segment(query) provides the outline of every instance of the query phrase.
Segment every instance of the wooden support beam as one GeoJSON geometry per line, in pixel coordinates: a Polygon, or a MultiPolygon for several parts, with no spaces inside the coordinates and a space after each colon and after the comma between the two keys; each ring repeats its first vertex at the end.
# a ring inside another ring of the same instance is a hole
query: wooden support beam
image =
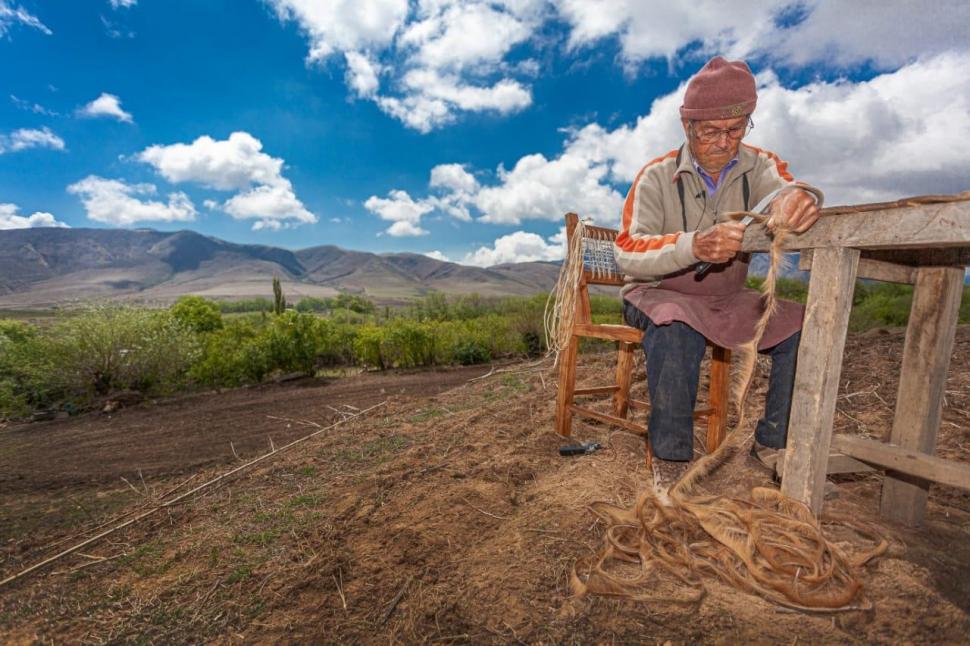
{"type": "Polygon", "coordinates": [[[566,346],[559,358],[560,364],[556,408],[555,429],[558,434],[568,438],[571,434],[572,413],[570,409],[573,403],[573,394],[575,386],[576,372],[576,361],[578,350],[579,338],[572,334],[566,346]]]}
{"type": "Polygon", "coordinates": [[[619,387],[616,385],[609,385],[607,386],[603,386],[584,388],[578,388],[574,390],[574,397],[595,395],[612,394],[616,392],[619,387]]]}
{"type": "MultiPolygon", "coordinates": [[[[965,271],[961,268],[924,267],[918,269],[909,321],[905,338],[895,414],[889,442],[907,451],[932,455],[935,451],[937,433],[940,424],[945,383],[954,341],[965,271]]],[[[883,487],[881,512],[884,517],[909,525],[920,525],[924,516],[929,483],[901,474],[887,474],[883,487]]]]}
{"type": "MultiPolygon", "coordinates": [[[[836,441],[839,435],[833,435],[832,442],[832,451],[827,458],[826,475],[875,472],[877,469],[857,459],[837,451],[839,451],[836,441]]],[[[773,462],[770,456],[766,461],[767,465],[774,467],[779,478],[784,478],[784,470],[786,450],[782,449],[775,454],[773,462]]]]}
{"type": "Polygon", "coordinates": [[[788,455],[782,487],[783,494],[807,504],[816,514],[820,511],[823,498],[826,469],[846,335],[859,254],[859,250],[842,248],[823,248],[814,250],[815,269],[811,274],[797,365],[787,447],[788,455]]]}
{"type": "Polygon", "coordinates": [[[608,424],[614,425],[637,435],[644,436],[648,433],[645,426],[607,414],[576,405],[570,405],[570,410],[572,414],[587,418],[593,419],[608,424]]]}
{"type": "Polygon", "coordinates": [[[913,451],[872,439],[842,434],[835,434],[832,439],[832,448],[862,461],[896,473],[904,473],[915,478],[964,489],[970,491],[970,465],[929,455],[918,451],[913,451]]]}
{"type": "Polygon", "coordinates": [[[707,416],[708,426],[706,440],[706,450],[711,452],[720,446],[725,436],[729,395],[731,351],[725,348],[714,345],[711,350],[711,370],[708,400],[710,411],[707,416]]]}
{"type": "Polygon", "coordinates": [[[614,413],[617,417],[626,418],[629,406],[629,397],[634,359],[633,355],[635,344],[628,342],[620,342],[618,348],[616,370],[616,388],[613,394],[613,407],[614,413]]]}
{"type": "MultiPolygon", "coordinates": [[[[857,279],[866,279],[905,284],[915,284],[916,266],[866,258],[867,253],[863,252],[859,261],[857,273],[857,279]]],[[[810,271],[812,267],[812,249],[800,251],[799,270],[804,271],[810,271]]]]}
{"type": "Polygon", "coordinates": [[[574,326],[574,334],[585,337],[593,337],[607,340],[620,341],[640,344],[642,337],[642,333],[639,329],[623,325],[598,324],[584,323],[576,323],[574,326]]]}
{"type": "MultiPolygon", "coordinates": [[[[808,232],[789,236],[785,248],[789,250],[831,247],[850,247],[862,249],[936,247],[966,247],[970,241],[970,200],[925,204],[848,213],[824,214],[808,232]]],[[[762,225],[751,225],[746,233],[742,247],[744,252],[762,252],[770,250],[771,241],[762,225]]]]}

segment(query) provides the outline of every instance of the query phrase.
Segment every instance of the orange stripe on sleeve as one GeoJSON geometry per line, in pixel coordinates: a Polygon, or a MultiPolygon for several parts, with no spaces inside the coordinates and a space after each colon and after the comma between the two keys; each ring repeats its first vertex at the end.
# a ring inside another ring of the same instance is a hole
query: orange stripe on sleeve
{"type": "Polygon", "coordinates": [[[650,236],[636,239],[631,236],[628,231],[624,230],[616,237],[615,244],[622,250],[628,252],[647,252],[656,250],[668,245],[676,243],[682,232],[678,232],[669,234],[650,236]]]}
{"type": "Polygon", "coordinates": [[[630,233],[635,203],[636,189],[645,171],[652,166],[666,160],[677,156],[679,149],[675,149],[650,161],[638,172],[634,181],[629,190],[623,207],[621,231],[616,239],[616,245],[625,252],[645,252],[655,250],[675,242],[681,233],[634,238],[630,233]]]}
{"type": "Polygon", "coordinates": [[[787,181],[794,181],[794,177],[787,171],[788,163],[780,158],[772,152],[758,148],[748,144],[742,144],[759,154],[763,154],[773,161],[775,162],[776,169],[780,177],[781,177],[787,181]]]}

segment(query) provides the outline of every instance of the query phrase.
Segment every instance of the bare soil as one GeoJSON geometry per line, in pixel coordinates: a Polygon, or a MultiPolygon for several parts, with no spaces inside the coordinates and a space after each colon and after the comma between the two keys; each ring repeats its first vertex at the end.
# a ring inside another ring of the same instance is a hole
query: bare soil
{"type": "MultiPolygon", "coordinates": [[[[402,375],[366,375],[346,381],[293,383],[145,404],[115,413],[0,430],[0,579],[80,539],[102,520],[150,505],[154,497],[194,477],[180,492],[239,463],[228,442],[243,459],[295,437],[340,417],[340,413],[387,400],[386,404],[267,462],[56,563],[48,569],[0,590],[0,629],[10,641],[132,642],[485,643],[966,643],[970,624],[970,494],[934,485],[924,528],[914,530],[888,524],[877,518],[881,475],[842,476],[828,508],[873,522],[891,542],[890,553],[860,572],[871,609],[831,616],[789,612],[711,580],[701,605],[649,604],[599,597],[571,598],[567,578],[574,562],[603,543],[603,527],[586,508],[594,499],[629,504],[649,481],[639,439],[595,425],[576,424],[574,436],[602,442],[607,448],[587,457],[561,458],[555,449],[564,441],[552,433],[556,371],[523,365],[471,382],[488,368],[402,375]]],[[[835,430],[879,437],[891,426],[903,333],[884,331],[849,337],[835,430]]],[[[943,456],[970,462],[970,329],[959,329],[937,451],[943,456]]],[[[771,484],[767,476],[742,457],[725,468],[731,491],[771,484]]],[[[580,383],[601,384],[614,365],[611,354],[591,354],[581,357],[580,383]]],[[[761,374],[749,402],[752,420],[763,405],[765,381],[761,374]]]]}

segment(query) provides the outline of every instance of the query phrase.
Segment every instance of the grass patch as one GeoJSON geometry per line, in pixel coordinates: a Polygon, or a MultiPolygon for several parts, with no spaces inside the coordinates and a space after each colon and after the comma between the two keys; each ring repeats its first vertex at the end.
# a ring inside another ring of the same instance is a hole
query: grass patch
{"type": "Polygon", "coordinates": [[[447,411],[442,408],[432,407],[420,411],[416,414],[410,417],[409,420],[412,423],[421,423],[445,415],[447,411]]]}
{"type": "Polygon", "coordinates": [[[280,537],[281,532],[275,528],[256,532],[244,532],[236,534],[233,540],[238,543],[258,546],[259,547],[266,547],[271,545],[280,537]]]}
{"type": "Polygon", "coordinates": [[[335,457],[338,462],[356,465],[374,465],[381,464],[389,459],[392,455],[409,446],[411,442],[406,438],[397,434],[385,437],[377,438],[358,447],[345,448],[340,450],[335,457]]]}
{"type": "Polygon", "coordinates": [[[229,575],[226,580],[226,583],[231,585],[240,582],[245,581],[252,577],[252,570],[250,566],[246,565],[239,565],[229,575]]]}
{"type": "Polygon", "coordinates": [[[288,500],[286,504],[289,507],[315,507],[322,501],[322,497],[312,494],[304,494],[302,495],[298,495],[288,500]]]}

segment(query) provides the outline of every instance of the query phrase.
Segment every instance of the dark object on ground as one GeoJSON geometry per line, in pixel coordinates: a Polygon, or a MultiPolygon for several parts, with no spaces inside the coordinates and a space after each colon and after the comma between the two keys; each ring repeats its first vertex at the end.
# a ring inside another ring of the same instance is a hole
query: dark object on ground
{"type": "Polygon", "coordinates": [[[584,443],[569,445],[560,447],[559,450],[560,455],[564,456],[587,455],[603,447],[599,443],[591,442],[586,442],[584,443]]]}

